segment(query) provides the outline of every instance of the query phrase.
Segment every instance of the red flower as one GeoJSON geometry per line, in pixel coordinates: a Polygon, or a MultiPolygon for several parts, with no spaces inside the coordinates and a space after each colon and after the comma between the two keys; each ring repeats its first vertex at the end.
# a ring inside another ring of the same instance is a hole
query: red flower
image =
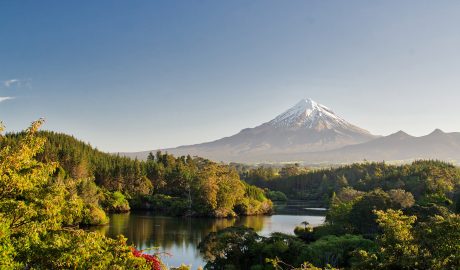
{"type": "Polygon", "coordinates": [[[156,255],[145,254],[140,250],[138,250],[133,247],[131,249],[134,256],[143,258],[147,261],[151,263],[152,267],[152,270],[161,270],[161,265],[160,261],[156,255]]]}

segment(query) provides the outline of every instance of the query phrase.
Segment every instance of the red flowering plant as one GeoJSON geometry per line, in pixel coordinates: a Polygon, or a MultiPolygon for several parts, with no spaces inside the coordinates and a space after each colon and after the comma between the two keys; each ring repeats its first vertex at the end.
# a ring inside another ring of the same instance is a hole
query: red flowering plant
{"type": "Polygon", "coordinates": [[[144,253],[145,250],[137,250],[136,248],[132,247],[131,246],[131,250],[134,256],[137,257],[145,259],[147,262],[151,263],[152,266],[152,270],[161,270],[165,269],[160,259],[159,260],[160,255],[172,256],[168,253],[162,252],[163,253],[158,252],[151,254],[144,253]]]}

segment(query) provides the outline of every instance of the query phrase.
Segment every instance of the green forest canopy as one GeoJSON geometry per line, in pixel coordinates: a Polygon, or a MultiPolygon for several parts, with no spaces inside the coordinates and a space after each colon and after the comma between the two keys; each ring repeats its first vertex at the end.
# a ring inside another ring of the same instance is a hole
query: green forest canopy
{"type": "Polygon", "coordinates": [[[383,163],[366,163],[349,165],[338,168],[312,171],[299,170],[293,175],[280,175],[272,168],[254,168],[241,174],[248,182],[283,192],[297,198],[321,200],[329,207],[325,224],[315,227],[309,226],[307,222],[293,229],[296,236],[275,233],[268,237],[260,236],[251,229],[238,227],[228,228],[208,235],[200,244],[200,249],[207,261],[206,269],[301,269],[305,270],[336,269],[460,269],[460,244],[459,169],[452,165],[439,161],[418,161],[406,165],[396,166],[383,163]]]}
{"type": "MultiPolygon", "coordinates": [[[[71,183],[79,193],[79,196],[91,200],[91,212],[97,212],[101,224],[104,220],[98,208],[102,208],[106,211],[126,211],[132,208],[150,209],[159,212],[180,215],[212,216],[221,217],[241,215],[249,215],[270,213],[272,208],[271,201],[266,198],[264,191],[241,181],[236,171],[230,166],[219,164],[203,158],[186,156],[178,157],[159,152],[150,155],[146,161],[135,160],[125,157],[104,153],[68,135],[47,131],[41,131],[37,134],[46,140],[42,152],[37,155],[38,160],[45,163],[56,162],[59,168],[53,173],[67,183],[71,183]]],[[[7,134],[2,142],[3,146],[16,144],[27,134],[23,133],[7,134]]]]}

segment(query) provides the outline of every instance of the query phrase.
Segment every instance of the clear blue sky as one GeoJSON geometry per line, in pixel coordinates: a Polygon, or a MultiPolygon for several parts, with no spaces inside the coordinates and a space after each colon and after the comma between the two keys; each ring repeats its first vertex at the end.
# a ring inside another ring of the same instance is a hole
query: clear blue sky
{"type": "Polygon", "coordinates": [[[347,120],[376,134],[386,135],[402,129],[413,135],[423,135],[438,127],[446,131],[460,131],[460,1],[171,1],[45,1],[18,1],[0,1],[0,118],[10,131],[24,129],[34,120],[44,116],[47,121],[44,128],[69,133],[105,151],[136,151],[203,142],[231,135],[246,127],[252,127],[269,120],[305,97],[309,97],[331,108],[347,120]]]}

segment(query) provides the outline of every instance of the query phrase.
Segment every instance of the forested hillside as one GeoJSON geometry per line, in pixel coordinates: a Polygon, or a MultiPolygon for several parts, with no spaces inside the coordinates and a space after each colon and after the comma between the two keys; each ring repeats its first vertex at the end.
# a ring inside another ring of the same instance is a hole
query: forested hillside
{"type": "Polygon", "coordinates": [[[338,193],[345,188],[349,190],[353,189],[359,192],[367,192],[379,188],[385,191],[396,190],[403,190],[411,193],[417,201],[425,203],[441,203],[452,206],[460,204],[460,169],[453,165],[440,161],[424,161],[420,160],[407,165],[388,165],[383,162],[377,163],[358,163],[330,169],[320,169],[310,170],[296,166],[287,166],[279,170],[268,167],[251,168],[249,169],[239,168],[242,176],[247,182],[261,187],[283,192],[291,198],[320,201],[327,205],[334,193],[338,193]]]}
{"type": "MultiPolygon", "coordinates": [[[[140,161],[101,152],[87,144],[67,135],[48,131],[41,131],[36,134],[45,139],[43,151],[36,156],[38,160],[45,163],[56,162],[58,167],[54,175],[70,186],[83,201],[89,214],[82,222],[89,224],[102,224],[107,221],[104,212],[117,212],[128,211],[132,208],[148,209],[167,214],[223,217],[239,215],[269,214],[271,210],[271,202],[266,198],[263,190],[247,184],[240,180],[239,175],[231,167],[200,158],[187,156],[177,157],[162,153],[150,154],[147,161],[140,161]]],[[[1,142],[2,146],[17,144],[27,133],[15,133],[6,135],[1,142]]]]}
{"type": "Polygon", "coordinates": [[[295,236],[275,233],[267,237],[256,234],[253,229],[238,227],[229,228],[210,234],[200,245],[200,249],[207,261],[206,269],[292,269],[307,270],[336,269],[433,269],[442,270],[447,269],[458,270],[460,265],[460,184],[459,169],[447,163],[436,161],[418,161],[411,164],[399,166],[388,165],[383,163],[371,163],[355,164],[334,169],[308,171],[298,166],[288,166],[279,170],[275,168],[252,168],[237,167],[247,180],[260,186],[269,187],[296,198],[322,200],[328,208],[325,225],[314,227],[305,222],[294,229],[295,236]]]}

